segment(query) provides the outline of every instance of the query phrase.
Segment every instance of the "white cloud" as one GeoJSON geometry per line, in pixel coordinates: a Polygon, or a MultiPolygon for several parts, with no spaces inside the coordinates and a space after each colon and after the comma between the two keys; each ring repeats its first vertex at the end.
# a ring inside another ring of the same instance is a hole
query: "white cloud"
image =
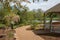
{"type": "Polygon", "coordinates": [[[28,4],[26,2],[22,2],[21,5],[23,5],[23,6],[28,4]]]}
{"type": "Polygon", "coordinates": [[[31,2],[33,2],[31,4],[30,4],[23,2],[22,5],[26,5],[30,10],[36,9],[40,9],[39,8],[45,11],[57,4],[60,3],[60,0],[48,0],[47,2],[43,2],[43,1],[33,3],[34,2],[31,1],[33,0],[28,0],[31,2]]]}

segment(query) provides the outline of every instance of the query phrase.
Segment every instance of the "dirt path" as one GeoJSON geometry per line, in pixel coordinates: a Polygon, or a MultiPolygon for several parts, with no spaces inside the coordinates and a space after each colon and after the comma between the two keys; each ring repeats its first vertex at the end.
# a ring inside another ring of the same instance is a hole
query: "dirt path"
{"type": "Polygon", "coordinates": [[[24,26],[16,29],[15,28],[16,31],[16,35],[14,36],[18,39],[15,40],[45,40],[39,36],[34,34],[31,30],[25,30],[30,26],[24,26]]]}

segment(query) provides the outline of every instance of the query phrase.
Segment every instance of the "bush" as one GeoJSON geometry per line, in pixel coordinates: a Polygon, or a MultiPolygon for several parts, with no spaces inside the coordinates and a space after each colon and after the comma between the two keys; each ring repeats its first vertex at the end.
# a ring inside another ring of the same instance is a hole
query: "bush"
{"type": "Polygon", "coordinates": [[[4,24],[0,24],[0,27],[4,27],[5,25],[4,24]]]}
{"type": "Polygon", "coordinates": [[[4,29],[6,26],[4,24],[0,24],[0,29],[4,29]]]}
{"type": "Polygon", "coordinates": [[[10,24],[16,25],[14,24],[19,24],[17,23],[21,20],[20,19],[19,15],[14,14],[11,14],[4,16],[5,25],[10,26],[12,25],[10,24]]]}
{"type": "Polygon", "coordinates": [[[33,29],[35,29],[35,26],[36,28],[39,23],[37,22],[33,22],[32,20],[31,27],[33,29]]]}

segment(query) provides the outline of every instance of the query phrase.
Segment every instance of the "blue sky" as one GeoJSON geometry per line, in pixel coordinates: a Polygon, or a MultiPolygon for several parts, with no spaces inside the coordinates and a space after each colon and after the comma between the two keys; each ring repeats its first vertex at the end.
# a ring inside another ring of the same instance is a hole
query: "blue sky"
{"type": "Polygon", "coordinates": [[[34,4],[32,1],[33,0],[28,0],[32,3],[29,4],[29,3],[22,2],[22,5],[26,5],[30,10],[37,9],[43,9],[41,10],[45,11],[49,9],[55,5],[59,3],[60,3],[60,0],[49,0],[46,2],[45,0],[45,2],[42,0],[39,1],[41,2],[37,2],[37,0],[34,4]]]}

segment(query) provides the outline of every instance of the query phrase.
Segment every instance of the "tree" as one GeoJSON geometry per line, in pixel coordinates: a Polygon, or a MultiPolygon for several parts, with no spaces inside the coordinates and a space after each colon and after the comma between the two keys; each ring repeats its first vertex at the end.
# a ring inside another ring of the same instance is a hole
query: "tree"
{"type": "MultiPolygon", "coordinates": [[[[35,1],[39,2],[41,0],[32,0],[34,4],[35,1]]],[[[49,1],[47,0],[42,0],[45,1],[49,1]]]]}
{"type": "MultiPolygon", "coordinates": [[[[1,18],[4,23],[5,23],[10,25],[11,19],[12,19],[16,18],[17,19],[16,17],[20,15],[17,15],[17,13],[19,10],[19,8],[23,8],[23,6],[19,3],[23,1],[23,0],[20,1],[16,0],[0,0],[1,8],[0,9],[0,13],[1,17],[0,20],[1,18]],[[13,7],[15,8],[13,10],[12,7],[10,5],[11,1],[14,5],[13,7]],[[13,17],[13,15],[14,15],[14,16],[13,17]],[[9,20],[9,18],[10,18],[10,19],[9,20]],[[4,21],[5,21],[6,22],[4,22],[4,21]]],[[[24,1],[25,1],[26,0],[24,0],[24,1]]],[[[13,19],[13,21],[14,21],[14,20],[13,19]]],[[[16,21],[17,20],[15,20],[15,21],[16,21]]]]}

